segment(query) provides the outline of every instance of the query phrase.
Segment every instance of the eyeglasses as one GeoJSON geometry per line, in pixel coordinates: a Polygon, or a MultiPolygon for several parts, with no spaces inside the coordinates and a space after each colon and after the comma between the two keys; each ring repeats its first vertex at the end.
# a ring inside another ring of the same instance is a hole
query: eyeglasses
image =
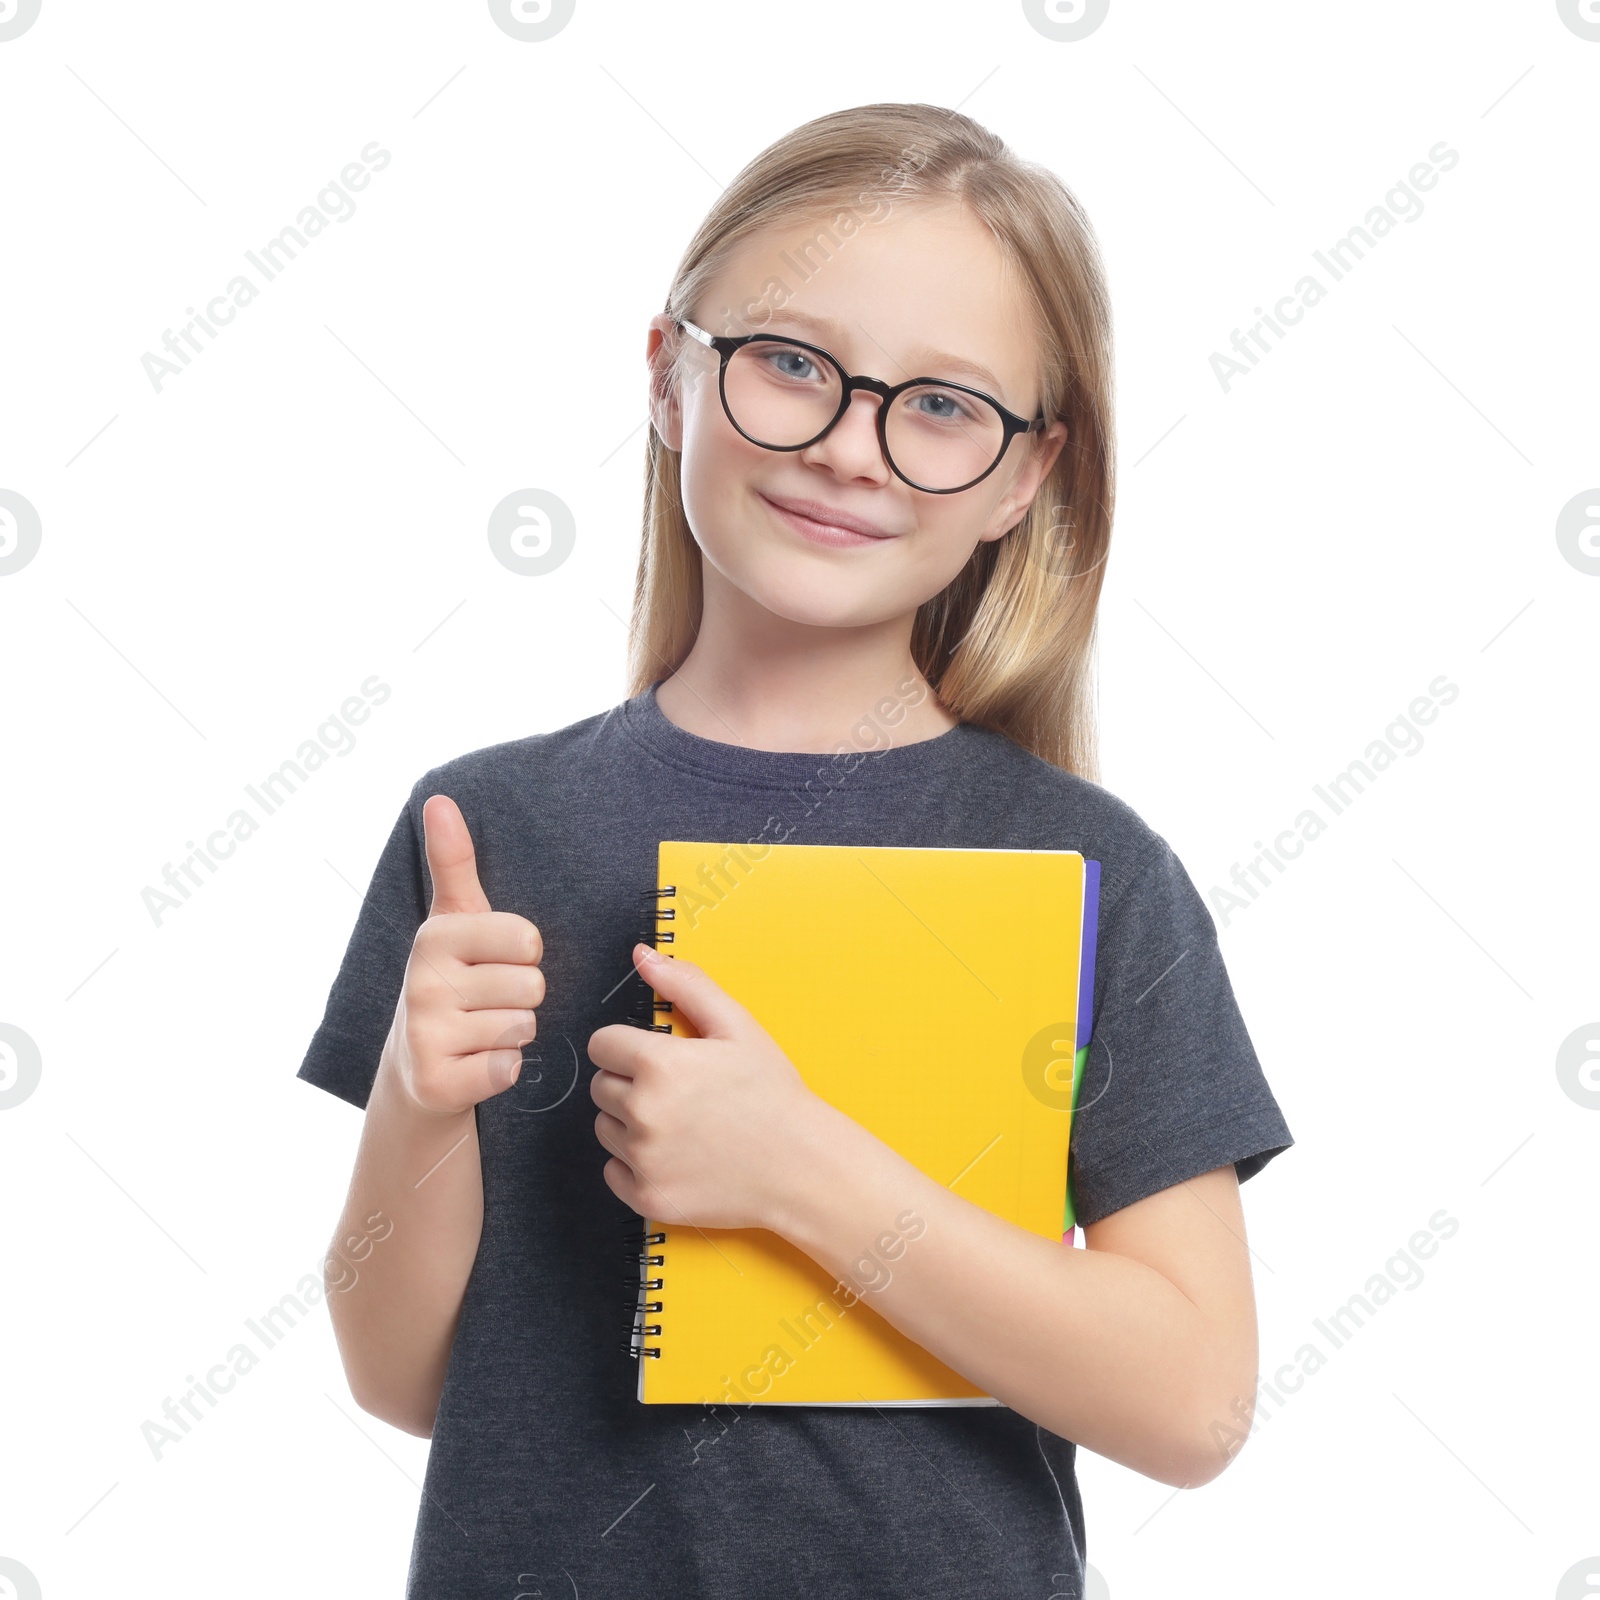
{"type": "Polygon", "coordinates": [[[1047,425],[1043,414],[1028,422],[988,395],[968,386],[922,376],[892,386],[871,377],[848,374],[832,353],[802,340],[765,335],[715,336],[681,319],[675,326],[720,356],[719,390],[724,412],[738,433],[755,444],[776,451],[797,451],[819,442],[846,413],[857,389],[880,396],[876,426],[885,461],[899,479],[923,492],[949,494],[973,487],[996,469],[1015,435],[1031,433],[1047,425]]]}

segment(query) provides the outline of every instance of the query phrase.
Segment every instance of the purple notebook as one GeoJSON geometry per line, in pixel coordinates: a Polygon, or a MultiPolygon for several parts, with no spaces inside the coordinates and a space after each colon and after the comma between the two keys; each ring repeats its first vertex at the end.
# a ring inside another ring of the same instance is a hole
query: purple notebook
{"type": "Polygon", "coordinates": [[[1086,859],[1084,866],[1084,892],[1078,1018],[1076,1045],[1081,1050],[1089,1044],[1092,1030],[1092,1007],[1098,915],[1098,894],[1100,874],[1100,862],[1086,859]]]}

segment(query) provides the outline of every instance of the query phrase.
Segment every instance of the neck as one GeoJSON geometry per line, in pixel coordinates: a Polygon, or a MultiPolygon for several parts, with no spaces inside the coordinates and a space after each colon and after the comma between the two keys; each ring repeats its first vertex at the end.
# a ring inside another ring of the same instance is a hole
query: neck
{"type": "Polygon", "coordinates": [[[762,750],[831,753],[841,748],[876,749],[935,738],[957,725],[913,661],[909,644],[914,614],[853,627],[816,627],[778,617],[734,589],[706,562],[705,602],[697,638],[680,668],[657,686],[657,704],[670,721],[700,737],[762,750]]]}

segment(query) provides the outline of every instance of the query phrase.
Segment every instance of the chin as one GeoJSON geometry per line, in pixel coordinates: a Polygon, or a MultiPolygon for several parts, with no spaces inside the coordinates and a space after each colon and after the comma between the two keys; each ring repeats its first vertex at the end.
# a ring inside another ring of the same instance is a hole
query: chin
{"type": "Polygon", "coordinates": [[[896,597],[882,593],[881,578],[876,584],[865,574],[854,582],[842,580],[838,572],[824,569],[814,562],[763,562],[758,571],[718,565],[726,580],[768,613],[792,623],[821,628],[854,627],[880,623],[906,610],[896,597]]]}

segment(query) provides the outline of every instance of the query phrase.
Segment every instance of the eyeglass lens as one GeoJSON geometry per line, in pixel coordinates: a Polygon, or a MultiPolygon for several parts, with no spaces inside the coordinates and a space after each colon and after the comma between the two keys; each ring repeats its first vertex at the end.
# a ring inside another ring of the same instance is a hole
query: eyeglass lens
{"type": "MultiPolygon", "coordinates": [[[[930,383],[914,387],[896,397],[883,421],[888,453],[896,467],[915,484],[934,491],[960,488],[983,476],[998,458],[1006,439],[1005,425],[993,405],[961,390],[930,383]]],[[[771,448],[792,448],[809,442],[829,424],[839,409],[842,387],[840,374],[832,365],[805,348],[780,341],[757,340],[739,347],[728,360],[724,386],[727,407],[742,433],[771,448]]]]}

